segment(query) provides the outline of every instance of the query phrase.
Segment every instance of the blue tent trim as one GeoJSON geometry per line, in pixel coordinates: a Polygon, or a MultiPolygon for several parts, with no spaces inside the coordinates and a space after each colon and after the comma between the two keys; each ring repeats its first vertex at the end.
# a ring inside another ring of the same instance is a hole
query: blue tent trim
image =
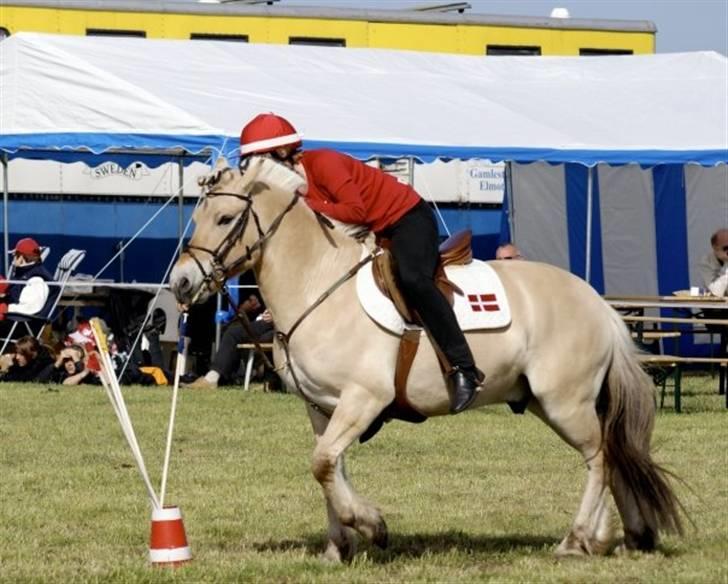
{"type": "MultiPolygon", "coordinates": [[[[423,162],[429,162],[439,159],[484,159],[499,161],[566,163],[571,162],[591,166],[601,163],[617,164],[638,163],[644,166],[693,163],[710,166],[728,162],[728,150],[715,149],[674,151],[652,150],[581,150],[503,147],[464,147],[452,146],[306,140],[304,144],[306,148],[329,148],[345,152],[359,159],[378,157],[413,157],[423,162]]],[[[216,135],[172,135],[141,133],[97,133],[81,132],[74,133],[6,134],[0,136],[0,150],[9,154],[9,158],[37,158],[39,152],[46,159],[95,163],[96,156],[114,149],[167,150],[180,149],[191,155],[200,155],[209,149],[220,152],[225,144],[236,144],[225,154],[231,157],[237,156],[237,137],[227,137],[216,135]]],[[[164,157],[163,153],[142,152],[133,159],[145,161],[164,157]]],[[[167,160],[176,158],[168,155],[167,160]]]]}
{"type": "Polygon", "coordinates": [[[714,166],[721,163],[728,163],[728,150],[715,149],[703,150],[666,151],[660,150],[582,150],[500,147],[462,147],[438,145],[418,145],[304,140],[304,149],[328,148],[345,152],[356,158],[363,159],[378,157],[391,157],[395,158],[412,156],[423,162],[430,162],[437,159],[483,159],[498,161],[567,163],[571,162],[591,166],[601,163],[616,164],[638,163],[643,166],[694,163],[704,166],[714,166]]]}
{"type": "Polygon", "coordinates": [[[0,151],[7,153],[9,159],[20,158],[74,162],[81,161],[93,166],[112,160],[123,166],[136,161],[143,161],[149,166],[157,166],[171,160],[179,160],[180,156],[172,151],[176,150],[186,152],[184,157],[188,162],[209,160],[212,153],[221,151],[226,138],[216,135],[177,135],[134,133],[43,133],[39,134],[0,134],[0,151]],[[138,152],[115,153],[111,150],[133,150],[138,152]]]}

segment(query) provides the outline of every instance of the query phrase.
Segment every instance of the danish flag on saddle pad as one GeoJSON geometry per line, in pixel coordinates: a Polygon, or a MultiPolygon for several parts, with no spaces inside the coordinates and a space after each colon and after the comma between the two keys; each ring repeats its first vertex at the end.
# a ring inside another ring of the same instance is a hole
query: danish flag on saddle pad
{"type": "Polygon", "coordinates": [[[496,294],[468,294],[468,301],[470,302],[471,308],[474,312],[488,311],[487,312],[499,311],[500,307],[496,301],[496,294]]]}
{"type": "MultiPolygon", "coordinates": [[[[463,296],[455,293],[453,309],[462,330],[467,331],[507,327],[511,321],[510,309],[503,286],[496,272],[484,261],[474,260],[466,265],[447,266],[445,270],[448,277],[463,292],[463,296]]],[[[360,302],[367,313],[373,320],[386,329],[401,335],[405,329],[405,323],[390,300],[379,291],[372,275],[371,262],[357,272],[357,290],[360,302]]]]}

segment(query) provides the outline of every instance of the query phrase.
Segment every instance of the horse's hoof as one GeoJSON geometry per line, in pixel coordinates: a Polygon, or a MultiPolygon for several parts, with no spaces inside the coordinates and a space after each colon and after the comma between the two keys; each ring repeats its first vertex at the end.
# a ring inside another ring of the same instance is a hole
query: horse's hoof
{"type": "Polygon", "coordinates": [[[555,554],[557,558],[566,558],[583,557],[591,555],[590,551],[586,545],[575,536],[572,534],[568,534],[556,549],[555,554]]]}
{"type": "Polygon", "coordinates": [[[344,563],[348,563],[352,560],[355,551],[353,543],[349,542],[345,542],[338,546],[334,541],[329,541],[326,549],[322,555],[321,560],[326,563],[339,564],[344,563]]]}
{"type": "Polygon", "coordinates": [[[373,535],[372,539],[372,543],[381,549],[386,549],[388,545],[388,529],[386,523],[384,519],[380,518],[380,520],[373,535]]]}

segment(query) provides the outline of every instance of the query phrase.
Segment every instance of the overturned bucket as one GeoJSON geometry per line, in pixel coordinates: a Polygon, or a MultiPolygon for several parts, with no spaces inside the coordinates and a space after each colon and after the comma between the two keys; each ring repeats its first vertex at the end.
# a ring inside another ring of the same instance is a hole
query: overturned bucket
{"type": "Polygon", "coordinates": [[[152,565],[168,565],[175,566],[186,562],[192,559],[191,551],[186,538],[185,530],[180,509],[176,506],[166,506],[161,509],[153,509],[150,542],[149,557],[152,565]]]}

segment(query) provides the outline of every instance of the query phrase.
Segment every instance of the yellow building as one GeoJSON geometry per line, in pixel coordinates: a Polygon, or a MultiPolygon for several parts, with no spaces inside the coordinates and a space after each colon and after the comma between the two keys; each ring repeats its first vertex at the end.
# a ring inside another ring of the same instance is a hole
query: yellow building
{"type": "Polygon", "coordinates": [[[372,10],[287,6],[283,4],[262,5],[185,3],[154,0],[107,1],[87,0],[50,1],[30,0],[2,0],[0,7],[0,36],[23,31],[81,35],[137,36],[151,38],[184,39],[211,39],[256,43],[301,44],[398,49],[476,55],[585,55],[654,53],[656,26],[651,21],[639,21],[508,16],[426,12],[414,10],[372,10]]]}

